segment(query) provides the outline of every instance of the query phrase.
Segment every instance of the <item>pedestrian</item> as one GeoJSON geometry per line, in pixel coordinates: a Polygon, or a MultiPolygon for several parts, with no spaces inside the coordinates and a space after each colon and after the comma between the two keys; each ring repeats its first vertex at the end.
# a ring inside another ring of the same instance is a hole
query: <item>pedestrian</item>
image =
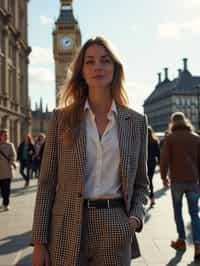
{"type": "Polygon", "coordinates": [[[41,133],[40,133],[38,137],[36,139],[34,145],[34,153],[32,159],[32,175],[33,177],[33,172],[35,172],[35,177],[38,178],[40,173],[40,168],[43,154],[45,142],[45,134],[41,133]]]}
{"type": "Polygon", "coordinates": [[[85,266],[89,265],[102,266],[106,265],[125,266],[130,265],[131,257],[138,257],[140,253],[135,233],[142,230],[145,211],[144,206],[147,202],[148,194],[148,180],[146,170],[147,131],[146,117],[126,107],[128,102],[124,86],[124,72],[122,63],[114,51],[109,41],[100,36],[88,40],[79,51],[72,68],[72,75],[67,84],[61,99],[63,107],[54,111],[53,117],[47,136],[38,187],[32,234],[32,242],[34,246],[33,259],[33,266],[40,265],[64,266],[68,265],[73,266],[78,265],[85,266]]]}
{"type": "Polygon", "coordinates": [[[15,148],[13,143],[9,142],[8,135],[8,131],[7,129],[3,129],[1,130],[0,131],[0,191],[3,199],[3,203],[1,209],[5,210],[3,211],[8,211],[10,208],[10,204],[9,206],[10,200],[10,199],[11,180],[13,176],[13,168],[16,169],[16,165],[15,163],[16,157],[16,153],[15,148]]]}
{"type": "Polygon", "coordinates": [[[34,147],[32,138],[29,134],[25,136],[24,139],[19,146],[17,153],[17,159],[19,160],[20,164],[20,173],[24,179],[25,180],[25,184],[24,186],[25,188],[29,186],[30,176],[31,176],[32,160],[34,153],[34,147]]]}
{"type": "Polygon", "coordinates": [[[148,171],[148,175],[150,183],[150,187],[149,185],[150,191],[149,195],[150,199],[150,205],[152,208],[155,204],[154,191],[153,181],[153,177],[155,172],[156,165],[159,164],[160,160],[160,152],[159,141],[155,134],[153,129],[149,125],[148,130],[148,159],[147,163],[148,171]]]}
{"type": "Polygon", "coordinates": [[[166,138],[169,134],[169,131],[167,130],[165,130],[163,138],[160,140],[160,150],[161,150],[163,145],[166,138]]]}
{"type": "Polygon", "coordinates": [[[171,242],[171,247],[177,250],[186,251],[186,237],[182,212],[183,195],[187,196],[186,197],[192,225],[192,233],[194,245],[194,259],[200,259],[200,223],[198,203],[200,192],[200,137],[194,133],[192,125],[182,112],[174,112],[171,117],[171,122],[169,126],[169,131],[171,133],[167,136],[162,148],[161,153],[160,167],[162,180],[165,187],[169,187],[169,180],[167,176],[168,170],[170,175],[172,200],[174,215],[178,236],[177,240],[171,242]]]}

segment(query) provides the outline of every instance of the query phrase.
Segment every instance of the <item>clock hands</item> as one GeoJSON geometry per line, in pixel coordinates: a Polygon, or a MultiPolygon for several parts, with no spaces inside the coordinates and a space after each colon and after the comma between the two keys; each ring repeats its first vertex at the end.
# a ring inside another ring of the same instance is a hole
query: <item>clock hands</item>
{"type": "Polygon", "coordinates": [[[71,38],[69,37],[65,37],[61,38],[61,39],[60,43],[62,48],[66,48],[67,49],[72,47],[73,42],[71,38]]]}
{"type": "Polygon", "coordinates": [[[65,40],[65,45],[67,45],[67,46],[71,44],[71,41],[69,40],[65,40]]]}

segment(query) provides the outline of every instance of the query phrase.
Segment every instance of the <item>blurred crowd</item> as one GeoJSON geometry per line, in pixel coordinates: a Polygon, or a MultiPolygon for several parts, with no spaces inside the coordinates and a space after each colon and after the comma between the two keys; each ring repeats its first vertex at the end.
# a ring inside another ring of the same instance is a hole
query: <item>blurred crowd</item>
{"type": "Polygon", "coordinates": [[[16,161],[20,162],[19,163],[19,171],[25,182],[24,184],[24,188],[28,188],[31,177],[38,178],[40,173],[40,168],[44,149],[45,143],[45,134],[41,133],[33,139],[30,135],[26,135],[23,140],[20,144],[19,147],[15,148],[14,144],[9,141],[8,132],[7,128],[0,131],[0,192],[2,196],[2,200],[3,200],[1,208],[6,211],[10,209],[10,195],[11,183],[14,173],[15,168],[16,170],[16,161]]]}

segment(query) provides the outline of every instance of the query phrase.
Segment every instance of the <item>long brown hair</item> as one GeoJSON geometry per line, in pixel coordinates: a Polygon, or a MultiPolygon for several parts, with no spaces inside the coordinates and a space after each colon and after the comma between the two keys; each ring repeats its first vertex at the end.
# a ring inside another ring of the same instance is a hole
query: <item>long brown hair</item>
{"type": "Polygon", "coordinates": [[[184,113],[182,112],[176,112],[171,115],[171,123],[169,125],[169,132],[174,132],[176,130],[183,129],[187,129],[189,131],[193,131],[194,129],[189,119],[185,117],[184,113]]]}
{"type": "Polygon", "coordinates": [[[67,81],[61,92],[60,97],[59,107],[63,108],[63,122],[66,123],[69,128],[73,129],[79,127],[81,120],[82,122],[83,115],[84,103],[88,96],[88,87],[83,77],[82,72],[83,65],[86,52],[89,47],[95,44],[103,47],[107,52],[113,61],[114,63],[114,76],[111,85],[111,94],[116,103],[123,106],[128,106],[128,98],[126,93],[124,84],[125,78],[123,65],[117,54],[114,50],[110,42],[101,36],[96,36],[98,37],[91,38],[85,43],[79,51],[72,64],[70,68],[71,76],[67,81]]]}
{"type": "Polygon", "coordinates": [[[153,140],[159,143],[159,139],[155,134],[155,132],[151,126],[148,126],[148,140],[149,142],[153,140]]]}

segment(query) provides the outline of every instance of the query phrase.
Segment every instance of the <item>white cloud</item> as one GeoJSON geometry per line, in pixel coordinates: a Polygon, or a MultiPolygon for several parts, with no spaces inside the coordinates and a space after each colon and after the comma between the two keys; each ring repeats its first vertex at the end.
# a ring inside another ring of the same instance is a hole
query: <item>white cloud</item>
{"type": "Polygon", "coordinates": [[[200,8],[200,1],[198,0],[180,0],[181,7],[182,6],[184,7],[182,8],[189,9],[193,9],[200,8]]]}
{"type": "Polygon", "coordinates": [[[44,99],[43,100],[43,107],[45,107],[47,103],[49,110],[51,110],[56,107],[55,106],[55,77],[53,71],[49,70],[48,68],[42,67],[30,67],[29,70],[29,88],[31,103],[32,108],[34,109],[35,107],[35,102],[39,103],[40,98],[44,99]]]}
{"type": "Polygon", "coordinates": [[[197,17],[191,20],[192,21],[187,21],[182,24],[182,29],[186,31],[196,33],[200,33],[200,17],[197,17]]]}
{"type": "Polygon", "coordinates": [[[157,32],[158,30],[158,34],[161,38],[170,39],[177,39],[179,37],[180,31],[180,27],[177,23],[171,22],[167,23],[159,24],[158,27],[157,32]]]}
{"type": "MultiPolygon", "coordinates": [[[[46,68],[42,67],[30,67],[29,70],[29,78],[31,87],[36,89],[51,88],[54,86],[55,76],[54,78],[54,73],[50,70],[46,68]]],[[[41,92],[42,94],[42,91],[41,92]]]]}
{"type": "Polygon", "coordinates": [[[53,54],[52,50],[48,48],[36,47],[32,47],[32,51],[30,57],[30,63],[33,64],[53,64],[53,54]]]}
{"type": "Polygon", "coordinates": [[[163,39],[178,39],[183,33],[187,33],[192,34],[190,33],[199,34],[200,32],[200,16],[198,17],[193,18],[190,20],[188,20],[180,23],[172,22],[167,23],[159,24],[157,30],[159,37],[163,39]]]}
{"type": "Polygon", "coordinates": [[[130,25],[130,30],[134,32],[136,32],[138,29],[138,25],[132,25],[131,27],[130,25]]]}
{"type": "Polygon", "coordinates": [[[48,24],[52,25],[54,22],[52,18],[45,16],[40,16],[40,23],[43,25],[48,25],[48,24]]]}

